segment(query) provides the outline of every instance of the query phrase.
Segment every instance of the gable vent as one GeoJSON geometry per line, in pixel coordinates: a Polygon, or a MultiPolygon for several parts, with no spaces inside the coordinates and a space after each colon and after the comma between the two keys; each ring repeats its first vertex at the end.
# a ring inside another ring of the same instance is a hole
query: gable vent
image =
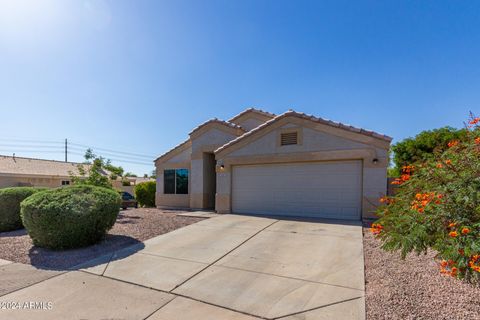
{"type": "Polygon", "coordinates": [[[281,144],[282,146],[287,145],[294,145],[298,144],[298,133],[296,132],[290,132],[288,133],[281,133],[281,144]]]}

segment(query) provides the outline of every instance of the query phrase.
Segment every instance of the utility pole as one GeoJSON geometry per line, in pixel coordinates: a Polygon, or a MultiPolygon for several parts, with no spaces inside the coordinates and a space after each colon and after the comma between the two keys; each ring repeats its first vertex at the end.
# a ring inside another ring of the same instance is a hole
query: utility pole
{"type": "Polygon", "coordinates": [[[68,162],[67,154],[68,150],[68,143],[66,138],[65,141],[65,162],[68,162]]]}

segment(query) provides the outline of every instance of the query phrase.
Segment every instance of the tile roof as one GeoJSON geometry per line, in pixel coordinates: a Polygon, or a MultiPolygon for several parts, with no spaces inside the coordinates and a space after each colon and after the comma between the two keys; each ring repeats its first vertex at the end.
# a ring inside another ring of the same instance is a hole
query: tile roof
{"type": "Polygon", "coordinates": [[[77,166],[81,163],[55,161],[57,160],[49,160],[30,158],[0,155],[0,175],[4,174],[19,175],[34,175],[53,176],[68,177],[70,176],[70,172],[75,175],[79,174],[77,166]]]}
{"type": "Polygon", "coordinates": [[[359,128],[349,125],[314,116],[290,110],[277,116],[237,138],[232,140],[214,151],[216,153],[217,153],[246,138],[277,121],[283,118],[290,116],[294,116],[300,118],[310,120],[319,123],[325,124],[334,127],[357,133],[373,137],[384,141],[391,142],[392,138],[386,135],[380,134],[373,131],[359,128]]]}
{"type": "Polygon", "coordinates": [[[190,138],[186,140],[177,145],[171,149],[162,154],[157,157],[154,161],[155,162],[164,157],[173,152],[179,148],[185,145],[191,141],[190,138]]]}
{"type": "Polygon", "coordinates": [[[276,115],[272,113],[260,109],[252,108],[248,108],[235,116],[227,121],[230,122],[234,121],[245,114],[252,112],[256,113],[272,118],[274,118],[276,115]]]}
{"type": "Polygon", "coordinates": [[[212,123],[216,123],[230,127],[235,129],[239,129],[243,130],[244,129],[240,126],[234,123],[233,123],[218,119],[219,118],[213,118],[201,124],[192,130],[189,134],[190,135],[204,127],[212,123]]]}

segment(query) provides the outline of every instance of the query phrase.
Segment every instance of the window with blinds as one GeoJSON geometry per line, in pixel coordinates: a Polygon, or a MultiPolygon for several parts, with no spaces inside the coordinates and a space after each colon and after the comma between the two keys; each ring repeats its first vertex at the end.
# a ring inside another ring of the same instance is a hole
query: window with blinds
{"type": "Polygon", "coordinates": [[[280,140],[281,146],[290,145],[294,145],[298,144],[298,132],[289,132],[287,133],[281,133],[281,138],[280,140]]]}

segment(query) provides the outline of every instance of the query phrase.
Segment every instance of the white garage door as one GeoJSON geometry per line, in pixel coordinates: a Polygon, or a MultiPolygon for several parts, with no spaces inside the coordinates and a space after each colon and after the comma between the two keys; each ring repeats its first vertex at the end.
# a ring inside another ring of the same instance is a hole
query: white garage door
{"type": "Polygon", "coordinates": [[[237,213],[266,214],[338,219],[360,220],[361,214],[361,202],[362,168],[361,161],[336,161],[332,162],[322,162],[279,164],[234,166],[232,180],[232,211],[237,213]]]}

